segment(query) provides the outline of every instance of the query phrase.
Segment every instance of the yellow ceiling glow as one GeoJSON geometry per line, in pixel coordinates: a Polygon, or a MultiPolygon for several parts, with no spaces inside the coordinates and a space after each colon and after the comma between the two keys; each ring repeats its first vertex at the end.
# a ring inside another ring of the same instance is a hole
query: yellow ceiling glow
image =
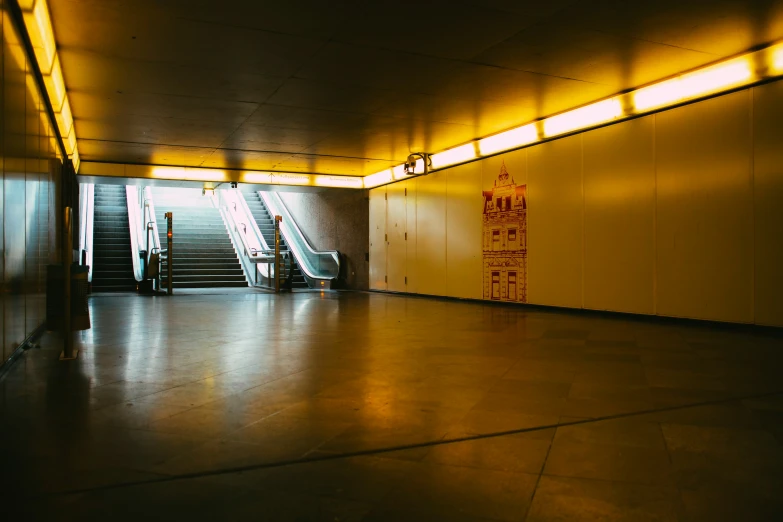
{"type": "Polygon", "coordinates": [[[595,103],[573,110],[548,118],[544,120],[544,131],[546,136],[553,136],[607,122],[617,118],[623,115],[622,104],[618,98],[614,98],[595,103]]]}
{"type": "MultiPolygon", "coordinates": [[[[659,110],[686,101],[694,101],[702,97],[717,94],[736,88],[750,86],[759,81],[779,78],[783,73],[783,42],[776,45],[694,71],[633,91],[626,93],[494,135],[480,139],[475,143],[478,155],[472,143],[431,155],[432,162],[435,169],[462,163],[478,157],[486,156],[536,143],[539,139],[554,138],[566,133],[580,131],[644,113],[650,110],[659,110]],[[539,125],[542,130],[541,137],[538,131],[539,125]]],[[[393,178],[385,183],[407,178],[402,165],[392,168],[393,178]]],[[[418,162],[415,174],[422,174],[418,162]]]]}
{"type": "Polygon", "coordinates": [[[227,180],[227,172],[216,169],[201,169],[182,167],[151,167],[151,176],[156,178],[174,180],[201,181],[223,182],[227,180]]]}
{"type": "Polygon", "coordinates": [[[538,138],[538,132],[535,124],[530,124],[507,131],[479,140],[478,144],[481,155],[488,155],[503,151],[512,149],[535,142],[538,138]]]}
{"type": "Polygon", "coordinates": [[[431,156],[432,168],[437,169],[471,160],[476,158],[476,153],[475,146],[472,142],[464,145],[450,149],[440,153],[434,154],[431,156]]]}

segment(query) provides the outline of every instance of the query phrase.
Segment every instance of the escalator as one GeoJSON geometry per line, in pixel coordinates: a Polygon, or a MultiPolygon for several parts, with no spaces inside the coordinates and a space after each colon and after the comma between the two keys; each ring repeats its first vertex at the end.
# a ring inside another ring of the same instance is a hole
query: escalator
{"type": "Polygon", "coordinates": [[[281,238],[281,250],[290,257],[293,267],[293,288],[307,288],[328,289],[335,288],[340,275],[340,254],[335,250],[314,250],[278,193],[272,190],[240,194],[241,206],[246,206],[246,211],[251,213],[257,230],[263,237],[264,242],[271,247],[274,245],[274,216],[281,216],[280,230],[281,238]]]}
{"type": "MultiPolygon", "coordinates": [[[[246,203],[264,239],[269,246],[273,249],[274,243],[274,217],[269,211],[257,192],[243,194],[246,203]]],[[[301,289],[310,287],[309,286],[291,253],[285,239],[281,234],[280,243],[280,247],[281,255],[288,256],[292,256],[292,287],[301,289]]]]}
{"type": "MultiPolygon", "coordinates": [[[[173,288],[247,287],[248,283],[228,232],[220,209],[214,207],[209,197],[202,196],[200,189],[171,189],[153,188],[152,192],[158,229],[160,244],[165,250],[167,241],[165,213],[171,211],[174,217],[173,226],[173,288]]],[[[161,270],[162,286],[167,287],[167,267],[165,259],[161,270]]]]}
{"type": "Polygon", "coordinates": [[[132,291],[136,289],[137,282],[134,275],[128,212],[125,185],[95,185],[94,190],[93,245],[92,289],[99,292],[132,291]]]}

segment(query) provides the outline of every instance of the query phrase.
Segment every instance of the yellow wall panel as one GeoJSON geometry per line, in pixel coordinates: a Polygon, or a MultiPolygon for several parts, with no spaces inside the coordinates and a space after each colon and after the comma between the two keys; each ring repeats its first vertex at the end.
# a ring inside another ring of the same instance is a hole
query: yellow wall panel
{"type": "Polygon", "coordinates": [[[661,315],[741,322],[753,322],[753,205],[751,163],[751,100],[749,91],[742,91],[661,113],[656,116],[657,189],[657,310],[661,315]]]}
{"type": "Polygon", "coordinates": [[[585,195],[584,208],[584,308],[648,314],[654,314],[655,199],[654,117],[646,117],[602,128],[583,135],[584,187],[585,195]]]}
{"type": "Polygon", "coordinates": [[[386,187],[369,190],[369,209],[370,217],[369,221],[370,237],[369,236],[370,250],[369,285],[370,289],[382,290],[386,290],[387,286],[385,281],[386,273],[386,242],[385,238],[386,230],[386,187]]]}
{"type": "Polygon", "coordinates": [[[457,297],[480,299],[482,295],[482,235],[482,211],[483,207],[481,165],[478,161],[447,170],[447,224],[446,295],[457,297]]]}
{"type": "Polygon", "coordinates": [[[406,218],[407,222],[406,229],[408,236],[406,244],[406,270],[407,282],[406,291],[414,293],[418,292],[417,259],[417,211],[416,204],[417,198],[416,193],[417,179],[413,178],[402,183],[407,190],[406,201],[406,218]]]}
{"type": "Polygon", "coordinates": [[[387,290],[401,292],[406,291],[405,279],[406,275],[406,246],[405,233],[407,224],[405,186],[401,183],[387,185],[386,220],[387,246],[386,260],[387,290]]]}
{"type": "Polygon", "coordinates": [[[783,326],[783,127],[781,123],[783,112],[783,81],[757,87],[753,89],[754,108],[753,112],[754,120],[753,136],[754,140],[755,258],[755,321],[760,324],[783,326]]]}
{"type": "Polygon", "coordinates": [[[583,199],[582,194],[582,136],[578,135],[542,144],[528,149],[528,249],[528,299],[530,303],[578,308],[582,306],[583,199]]]}
{"type": "Polygon", "coordinates": [[[417,260],[416,267],[418,282],[418,293],[433,295],[446,295],[446,226],[447,188],[448,170],[417,178],[417,196],[416,201],[417,223],[417,260]]]}

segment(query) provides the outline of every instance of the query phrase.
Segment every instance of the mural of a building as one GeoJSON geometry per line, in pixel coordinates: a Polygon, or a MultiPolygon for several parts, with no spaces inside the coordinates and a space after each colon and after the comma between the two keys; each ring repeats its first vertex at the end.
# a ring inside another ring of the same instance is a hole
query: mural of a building
{"type": "Polygon", "coordinates": [[[498,176],[491,190],[483,192],[484,201],[483,216],[483,295],[484,299],[504,301],[527,302],[526,287],[527,250],[526,185],[517,185],[503,162],[498,176]]]}

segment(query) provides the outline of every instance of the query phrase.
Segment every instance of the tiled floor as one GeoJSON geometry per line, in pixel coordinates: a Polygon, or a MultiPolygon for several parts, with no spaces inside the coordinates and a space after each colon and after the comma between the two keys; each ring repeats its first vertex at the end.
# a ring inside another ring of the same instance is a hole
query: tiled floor
{"type": "Polygon", "coordinates": [[[165,297],[103,296],[91,298],[93,329],[79,334],[79,360],[59,363],[56,337],[45,335],[41,348],[28,351],[0,383],[0,508],[43,520],[160,520],[381,521],[395,520],[504,521],[764,521],[783,518],[783,336],[734,329],[375,294],[347,293],[276,295],[249,293],[165,297]]]}

